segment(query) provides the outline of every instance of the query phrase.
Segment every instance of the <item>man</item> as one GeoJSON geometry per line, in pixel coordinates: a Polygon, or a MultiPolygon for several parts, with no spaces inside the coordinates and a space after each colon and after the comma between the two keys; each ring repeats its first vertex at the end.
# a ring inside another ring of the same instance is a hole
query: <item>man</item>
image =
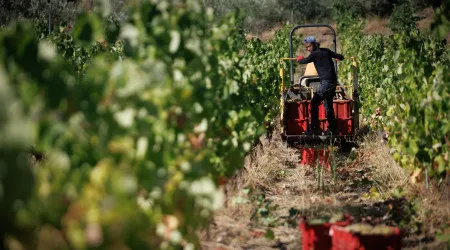
{"type": "Polygon", "coordinates": [[[320,85],[317,91],[311,101],[311,125],[310,130],[305,133],[307,135],[319,134],[320,132],[318,117],[318,107],[321,102],[324,101],[324,107],[325,107],[328,124],[328,129],[325,133],[325,135],[332,135],[337,133],[336,129],[333,105],[333,100],[337,83],[337,78],[332,59],[333,58],[340,60],[344,59],[343,55],[334,53],[334,52],[326,48],[319,48],[319,44],[313,36],[307,36],[303,42],[305,47],[310,53],[309,57],[297,56],[297,62],[301,64],[305,64],[313,62],[320,79],[320,85]]]}

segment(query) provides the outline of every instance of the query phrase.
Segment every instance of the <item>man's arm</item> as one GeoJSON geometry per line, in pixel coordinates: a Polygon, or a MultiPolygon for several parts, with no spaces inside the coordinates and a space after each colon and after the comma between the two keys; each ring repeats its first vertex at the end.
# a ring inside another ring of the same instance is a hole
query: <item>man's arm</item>
{"type": "Polygon", "coordinates": [[[329,52],[332,58],[335,58],[339,60],[344,60],[344,56],[340,54],[336,53],[335,53],[331,50],[329,50],[329,52]]]}
{"type": "Polygon", "coordinates": [[[298,63],[302,64],[306,64],[309,63],[314,62],[315,55],[314,52],[312,53],[307,57],[305,58],[301,57],[298,57],[297,62],[298,63]]]}

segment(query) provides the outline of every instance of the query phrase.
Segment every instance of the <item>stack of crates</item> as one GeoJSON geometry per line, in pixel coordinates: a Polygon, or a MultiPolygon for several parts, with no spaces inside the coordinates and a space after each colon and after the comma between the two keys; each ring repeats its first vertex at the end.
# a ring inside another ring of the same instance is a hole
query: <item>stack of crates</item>
{"type": "MultiPolygon", "coordinates": [[[[286,124],[286,131],[287,135],[301,135],[308,130],[309,126],[311,122],[311,104],[309,99],[304,101],[294,102],[289,102],[285,104],[287,105],[286,116],[287,121],[286,124]]],[[[352,100],[333,100],[333,106],[335,115],[337,132],[339,136],[352,135],[354,131],[352,112],[351,113],[352,100]]],[[[326,113],[323,102],[319,106],[319,110],[318,115],[320,128],[325,132],[328,128],[328,123],[326,117],[326,113]]]]}

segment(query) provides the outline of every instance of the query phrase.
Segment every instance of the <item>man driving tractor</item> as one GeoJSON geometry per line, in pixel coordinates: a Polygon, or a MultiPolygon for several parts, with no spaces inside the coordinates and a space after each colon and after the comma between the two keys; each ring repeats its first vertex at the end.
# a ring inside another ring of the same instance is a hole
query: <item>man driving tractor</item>
{"type": "Polygon", "coordinates": [[[320,79],[320,85],[317,91],[314,95],[311,101],[311,128],[304,134],[309,135],[316,135],[320,134],[318,115],[318,108],[321,102],[324,101],[324,106],[328,123],[328,129],[323,135],[336,135],[336,127],[333,106],[333,96],[334,98],[337,82],[337,78],[334,66],[331,58],[335,58],[339,60],[343,60],[345,56],[335,53],[329,49],[325,48],[320,48],[319,44],[314,36],[307,36],[303,42],[305,47],[310,53],[309,57],[298,56],[296,61],[301,64],[305,64],[313,62],[320,79]]]}

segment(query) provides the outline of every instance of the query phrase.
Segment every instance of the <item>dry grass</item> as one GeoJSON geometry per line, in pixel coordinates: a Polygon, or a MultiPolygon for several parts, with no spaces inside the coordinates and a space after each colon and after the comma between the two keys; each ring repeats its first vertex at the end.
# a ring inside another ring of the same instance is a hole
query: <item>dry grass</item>
{"type": "Polygon", "coordinates": [[[295,149],[289,148],[280,140],[275,140],[271,141],[266,141],[256,147],[245,167],[246,177],[246,183],[251,186],[263,190],[272,191],[276,191],[276,186],[272,184],[285,178],[285,173],[283,173],[285,166],[290,166],[295,167],[299,161],[299,157],[297,152],[295,149]]]}
{"type": "Polygon", "coordinates": [[[393,159],[389,151],[389,148],[385,145],[385,141],[380,136],[376,135],[369,135],[364,141],[363,147],[360,149],[365,153],[360,156],[365,164],[370,167],[373,173],[372,177],[377,184],[380,189],[379,190],[386,193],[393,188],[394,188],[406,185],[409,179],[408,171],[400,167],[393,159]]]}
{"type": "Polygon", "coordinates": [[[446,182],[440,185],[432,180],[427,190],[425,183],[421,183],[409,186],[407,190],[407,195],[415,199],[419,208],[418,213],[419,219],[424,222],[422,229],[424,233],[433,235],[437,233],[446,222],[450,222],[450,182],[448,178],[446,182]]]}
{"type": "Polygon", "coordinates": [[[413,185],[409,183],[409,173],[398,165],[392,158],[386,145],[380,136],[370,135],[365,137],[357,150],[352,153],[357,157],[353,160],[347,156],[337,156],[338,165],[337,180],[333,184],[331,171],[326,169],[323,173],[324,186],[319,188],[314,167],[299,165],[299,155],[296,149],[287,147],[277,136],[281,128],[276,128],[271,141],[261,138],[260,142],[246,159],[244,168],[231,179],[225,188],[227,197],[225,207],[214,216],[214,220],[208,229],[201,234],[202,246],[206,249],[271,249],[275,248],[298,249],[301,245],[301,236],[296,226],[291,224],[292,220],[298,221],[300,215],[310,217],[321,215],[329,215],[339,212],[350,213],[358,221],[396,225],[401,220],[414,224],[416,220],[426,222],[422,227],[422,234],[411,234],[405,240],[405,249],[419,249],[423,247],[431,247],[431,249],[439,249],[441,243],[433,242],[434,235],[445,222],[450,220],[450,192],[448,181],[446,187],[433,185],[428,191],[423,184],[413,185]],[[275,234],[275,239],[264,239],[265,227],[252,220],[251,215],[257,210],[257,205],[251,201],[251,195],[244,194],[242,190],[249,187],[263,193],[274,207],[270,212],[272,216],[278,217],[279,222],[276,227],[271,228],[275,234]],[[371,178],[371,184],[354,186],[355,179],[371,178]],[[380,195],[376,197],[365,197],[374,186],[380,195]],[[300,211],[296,218],[289,217],[289,211],[292,207],[300,211]],[[395,189],[402,190],[403,196],[398,198],[391,192],[395,189]],[[235,203],[237,196],[248,200],[243,203],[235,203]],[[410,206],[413,202],[418,208],[411,213],[410,206]]]}
{"type": "Polygon", "coordinates": [[[372,34],[392,35],[392,32],[387,26],[389,19],[377,17],[368,17],[367,20],[366,26],[363,30],[363,33],[367,35],[372,34]]]}
{"type": "Polygon", "coordinates": [[[421,18],[423,18],[417,22],[417,27],[422,30],[427,29],[429,29],[432,22],[433,22],[435,13],[433,9],[431,8],[427,8],[417,13],[417,16],[421,18]]]}
{"type": "MultiPolygon", "coordinates": [[[[367,24],[363,31],[363,33],[367,35],[372,34],[392,35],[392,31],[387,27],[389,20],[388,18],[382,18],[375,16],[371,17],[367,17],[367,24]]],[[[417,27],[421,30],[425,30],[430,28],[430,26],[434,19],[434,10],[431,8],[427,8],[415,14],[421,18],[417,23],[417,27]]]]}

